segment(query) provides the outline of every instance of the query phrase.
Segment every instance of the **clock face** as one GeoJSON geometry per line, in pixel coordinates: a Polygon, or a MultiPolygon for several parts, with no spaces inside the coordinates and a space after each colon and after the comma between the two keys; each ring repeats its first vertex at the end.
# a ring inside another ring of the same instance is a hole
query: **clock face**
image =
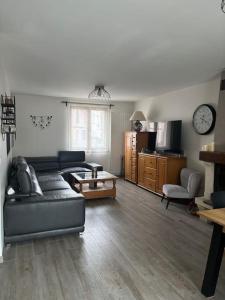
{"type": "Polygon", "coordinates": [[[210,105],[203,104],[198,107],[194,113],[193,118],[193,126],[196,132],[199,134],[203,135],[208,133],[213,129],[215,125],[216,113],[214,108],[210,105]]]}

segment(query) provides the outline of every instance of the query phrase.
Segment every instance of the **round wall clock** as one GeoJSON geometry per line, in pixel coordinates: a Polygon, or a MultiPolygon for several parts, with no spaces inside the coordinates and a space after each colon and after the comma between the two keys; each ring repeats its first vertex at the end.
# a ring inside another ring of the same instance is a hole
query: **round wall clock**
{"type": "Polygon", "coordinates": [[[192,123],[195,130],[198,134],[203,135],[207,134],[212,131],[215,125],[216,117],[216,112],[212,105],[204,104],[202,105],[200,105],[195,111],[193,115],[193,119],[192,123]]]}

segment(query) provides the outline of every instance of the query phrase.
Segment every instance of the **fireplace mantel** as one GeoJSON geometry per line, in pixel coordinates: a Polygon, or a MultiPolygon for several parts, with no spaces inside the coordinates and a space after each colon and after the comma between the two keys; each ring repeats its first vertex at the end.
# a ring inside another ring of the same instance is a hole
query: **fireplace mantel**
{"type": "Polygon", "coordinates": [[[200,151],[199,155],[199,159],[202,161],[209,162],[217,164],[224,164],[225,166],[225,152],[213,151],[200,151]]]}

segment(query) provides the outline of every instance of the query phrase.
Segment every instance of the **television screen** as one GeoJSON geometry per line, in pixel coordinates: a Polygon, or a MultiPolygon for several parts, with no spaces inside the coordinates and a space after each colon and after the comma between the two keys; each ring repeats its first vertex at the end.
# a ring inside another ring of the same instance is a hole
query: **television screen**
{"type": "Polygon", "coordinates": [[[168,152],[181,153],[181,136],[182,122],[181,120],[177,120],[175,121],[157,122],[157,128],[156,147],[156,151],[163,152],[168,152]]]}

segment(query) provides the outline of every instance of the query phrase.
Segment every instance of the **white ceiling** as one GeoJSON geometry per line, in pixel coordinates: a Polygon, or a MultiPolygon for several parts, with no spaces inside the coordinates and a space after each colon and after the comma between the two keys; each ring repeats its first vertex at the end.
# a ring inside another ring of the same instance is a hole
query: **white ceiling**
{"type": "Polygon", "coordinates": [[[13,92],[82,98],[86,98],[96,83],[104,83],[114,99],[139,99],[196,84],[210,79],[225,68],[225,16],[220,9],[220,0],[169,0],[165,1],[153,0],[21,0],[0,0],[0,46],[1,66],[13,92]]]}

